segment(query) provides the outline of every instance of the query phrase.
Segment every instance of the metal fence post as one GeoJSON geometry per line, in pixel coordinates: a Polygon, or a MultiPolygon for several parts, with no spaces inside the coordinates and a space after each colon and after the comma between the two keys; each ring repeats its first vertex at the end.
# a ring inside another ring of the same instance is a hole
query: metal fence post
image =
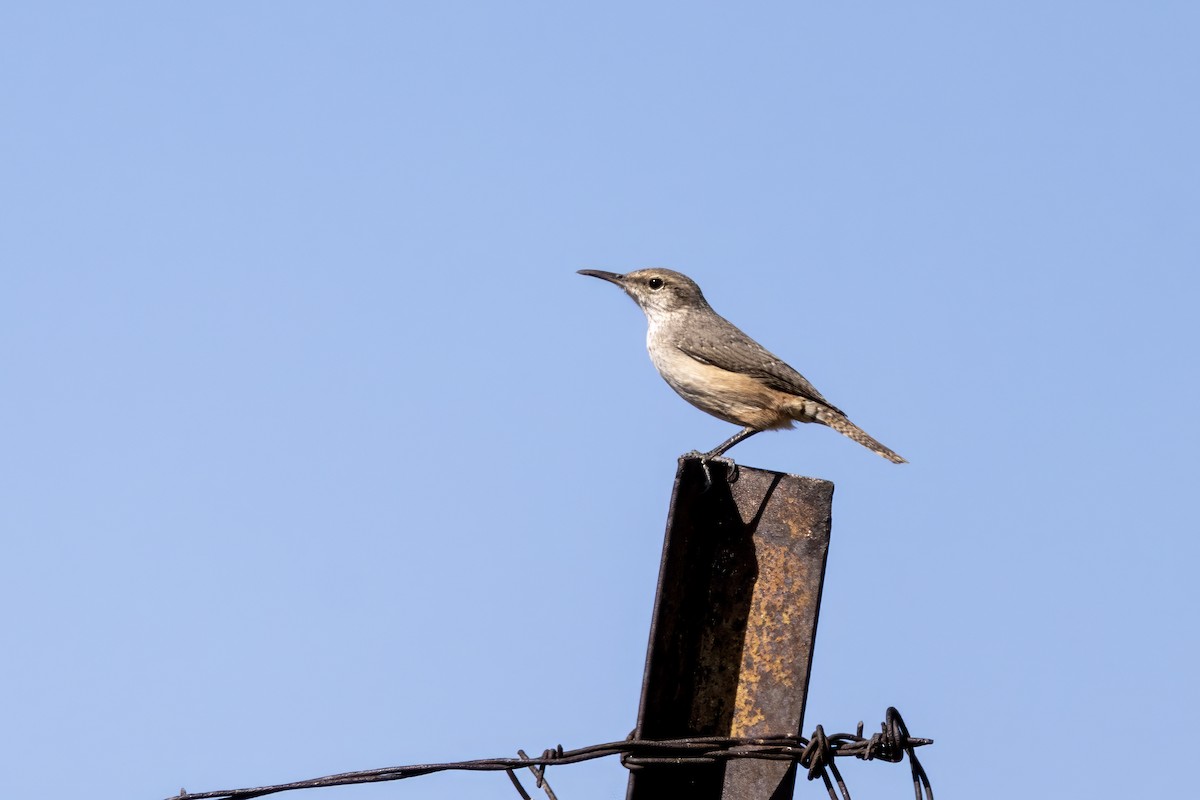
{"type": "MultiPolygon", "coordinates": [[[[829,539],[833,483],[742,466],[731,483],[722,465],[711,465],[711,486],[697,457],[680,458],[669,514],[636,732],[638,739],[661,739],[706,736],[800,735],[829,539]]],[[[796,770],[793,762],[741,759],[728,763],[642,766],[631,772],[626,800],[781,800],[792,796],[796,770]]]]}

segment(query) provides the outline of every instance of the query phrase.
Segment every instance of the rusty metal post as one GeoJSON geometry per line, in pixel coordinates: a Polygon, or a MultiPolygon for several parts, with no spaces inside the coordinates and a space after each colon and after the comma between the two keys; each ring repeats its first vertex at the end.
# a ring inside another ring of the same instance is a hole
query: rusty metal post
{"type": "MultiPolygon", "coordinates": [[[[669,513],[636,733],[639,739],[665,739],[704,736],[800,735],[829,539],[833,483],[741,466],[733,483],[726,480],[724,467],[712,465],[712,486],[708,486],[698,458],[681,457],[669,513]]],[[[642,766],[631,773],[626,800],[781,800],[792,797],[796,770],[793,762],[740,759],[721,764],[642,766]]]]}

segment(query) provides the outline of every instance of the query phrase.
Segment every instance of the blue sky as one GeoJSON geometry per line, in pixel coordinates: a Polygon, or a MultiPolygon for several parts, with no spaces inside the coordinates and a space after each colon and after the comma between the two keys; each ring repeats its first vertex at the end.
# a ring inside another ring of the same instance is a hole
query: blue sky
{"type": "MultiPolygon", "coordinates": [[[[615,289],[574,271],[669,266],[695,277],[716,309],[791,363],[864,428],[913,462],[897,468],[825,428],[760,435],[731,451],[741,463],[835,480],[833,535],[805,729],[876,726],[888,704],[900,707],[914,733],[937,739],[923,757],[940,797],[1172,795],[1196,779],[1184,755],[1137,756],[1150,741],[1169,742],[1198,715],[1195,479],[1200,210],[1199,10],[1191,3],[651,4],[269,3],[10,3],[0,10],[0,536],[0,719],[0,794],[143,798],[296,779],[345,770],[577,746],[623,738],[634,724],[668,495],[678,453],[713,446],[734,431],[676,398],[648,363],[641,312],[615,289]]],[[[503,775],[451,775],[321,792],[328,799],[515,797],[503,775]]],[[[563,800],[621,797],[625,771],[614,759],[550,772],[563,800]]],[[[906,768],[853,762],[843,770],[855,797],[907,797],[906,768]]]]}

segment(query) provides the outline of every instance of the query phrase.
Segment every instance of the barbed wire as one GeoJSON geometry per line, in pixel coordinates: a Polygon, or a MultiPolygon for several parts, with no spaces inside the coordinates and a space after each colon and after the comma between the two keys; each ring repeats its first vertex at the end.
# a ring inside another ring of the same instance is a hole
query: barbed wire
{"type": "Polygon", "coordinates": [[[560,745],[532,758],[520,749],[516,758],[498,758],[392,767],[343,773],[288,783],[240,789],[190,793],[185,790],[167,800],[244,800],[295,790],[400,780],[443,771],[505,771],[523,800],[533,800],[517,778],[516,770],[528,768],[535,776],[537,788],[546,792],[548,800],[558,800],[545,778],[546,768],[616,755],[627,769],[634,771],[653,766],[718,763],[735,759],[758,759],[797,762],[806,769],[809,782],[821,777],[832,800],[852,800],[834,759],[844,757],[898,763],[908,756],[916,800],[933,800],[931,784],[914,748],[932,744],[932,739],[911,737],[901,715],[893,706],[888,708],[880,731],[866,738],[860,721],[855,732],[827,735],[819,724],[811,736],[719,737],[694,737],[666,740],[635,739],[631,736],[625,740],[566,750],[560,745]]]}

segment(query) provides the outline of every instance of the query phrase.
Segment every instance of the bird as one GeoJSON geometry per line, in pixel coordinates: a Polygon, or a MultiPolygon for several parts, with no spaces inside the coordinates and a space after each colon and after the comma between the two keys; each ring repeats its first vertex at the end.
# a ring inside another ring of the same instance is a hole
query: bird
{"type": "Polygon", "coordinates": [[[648,268],[621,274],[587,268],[577,273],[616,284],[638,304],[648,320],[647,350],[659,374],[677,393],[694,406],[722,420],[741,426],[741,430],[708,452],[692,452],[699,457],[707,475],[708,461],[733,462],[721,456],[735,445],[761,431],[793,428],[795,422],[824,424],[896,464],[908,462],[853,423],[842,410],[830,403],[805,377],[713,310],[694,280],[679,272],[661,268],[648,268]]]}

